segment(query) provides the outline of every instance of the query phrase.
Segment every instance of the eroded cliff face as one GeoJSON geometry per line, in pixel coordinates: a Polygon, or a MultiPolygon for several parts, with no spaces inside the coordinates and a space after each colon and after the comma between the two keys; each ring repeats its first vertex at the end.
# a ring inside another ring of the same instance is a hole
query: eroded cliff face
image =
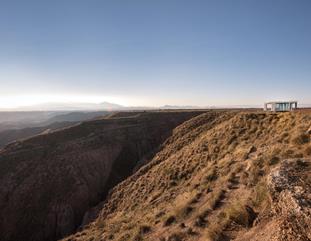
{"type": "Polygon", "coordinates": [[[266,177],[267,190],[270,200],[270,209],[265,209],[257,219],[253,228],[242,234],[237,238],[237,241],[246,241],[250,240],[255,241],[306,241],[311,240],[311,171],[311,159],[306,159],[297,158],[293,159],[283,160],[276,167],[272,169],[270,174],[266,177]]]}
{"type": "Polygon", "coordinates": [[[0,153],[0,240],[6,241],[27,240],[37,241],[46,240],[56,240],[73,232],[81,223],[86,211],[105,199],[109,189],[131,174],[137,163],[147,163],[154,153],[161,148],[161,143],[170,136],[173,129],[185,121],[203,112],[154,112],[122,114],[122,118],[116,115],[100,120],[85,122],[81,124],[48,134],[36,136],[27,140],[17,142],[4,148],[0,153]]]}
{"type": "Polygon", "coordinates": [[[274,230],[274,240],[292,240],[298,241],[311,240],[311,159],[292,159],[288,160],[284,160],[279,166],[274,169],[268,178],[268,184],[272,200],[272,210],[275,215],[275,219],[278,221],[278,229],[274,230]]]}

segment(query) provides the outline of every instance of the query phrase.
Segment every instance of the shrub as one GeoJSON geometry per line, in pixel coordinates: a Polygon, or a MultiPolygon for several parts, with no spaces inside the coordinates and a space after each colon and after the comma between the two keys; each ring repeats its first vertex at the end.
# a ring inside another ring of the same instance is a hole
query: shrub
{"type": "Polygon", "coordinates": [[[206,225],[206,221],[204,215],[199,215],[196,219],[194,224],[196,225],[194,226],[200,227],[204,227],[206,225]]]}
{"type": "Polygon", "coordinates": [[[226,208],[225,212],[229,220],[234,221],[238,224],[245,226],[249,225],[248,224],[248,215],[245,209],[241,204],[235,203],[226,208]]]}
{"type": "Polygon", "coordinates": [[[274,165],[278,163],[279,163],[280,159],[279,157],[275,156],[271,158],[268,162],[269,165],[274,165]]]}
{"type": "Polygon", "coordinates": [[[214,241],[221,240],[222,238],[222,233],[225,224],[222,222],[214,222],[216,223],[212,223],[209,227],[206,234],[206,237],[208,241],[214,241]]]}
{"type": "Polygon", "coordinates": [[[295,151],[291,149],[287,149],[283,154],[283,157],[286,158],[292,158],[294,156],[295,152],[295,151]]]}
{"type": "Polygon", "coordinates": [[[191,204],[195,204],[195,203],[199,202],[200,199],[202,195],[202,192],[197,192],[199,193],[196,193],[195,197],[192,198],[189,203],[191,204]]]}
{"type": "Polygon", "coordinates": [[[172,215],[170,216],[165,220],[164,225],[165,226],[169,226],[175,222],[176,222],[176,217],[172,215]]]}
{"type": "Polygon", "coordinates": [[[240,179],[242,184],[247,185],[248,184],[248,180],[249,176],[248,172],[244,171],[245,172],[242,172],[240,179]]]}
{"type": "Polygon", "coordinates": [[[189,204],[184,205],[186,206],[181,207],[177,207],[174,212],[174,215],[171,216],[173,216],[178,220],[183,219],[190,215],[193,211],[195,208],[189,204]]]}
{"type": "Polygon", "coordinates": [[[151,231],[151,227],[147,225],[142,225],[140,228],[139,233],[141,234],[145,234],[151,231]]]}
{"type": "Polygon", "coordinates": [[[305,149],[305,152],[304,152],[307,156],[311,156],[311,146],[307,146],[305,149]]]}
{"type": "Polygon", "coordinates": [[[187,227],[186,226],[185,223],[182,223],[178,226],[183,229],[187,227]]]}
{"type": "Polygon", "coordinates": [[[189,227],[186,232],[187,232],[188,235],[197,235],[198,233],[193,230],[193,229],[189,227]]]}
{"type": "Polygon", "coordinates": [[[298,133],[300,134],[296,134],[292,139],[292,143],[299,145],[300,145],[308,143],[310,138],[308,134],[304,133],[298,133]]]}
{"type": "Polygon", "coordinates": [[[212,169],[208,171],[206,178],[205,176],[205,180],[206,182],[210,182],[216,180],[217,180],[218,177],[216,168],[214,166],[212,169]]]}
{"type": "Polygon", "coordinates": [[[249,171],[248,176],[249,174],[248,180],[249,180],[247,184],[249,186],[255,186],[259,180],[261,175],[261,170],[259,166],[255,164],[256,165],[252,165],[249,171]]]}
{"type": "Polygon", "coordinates": [[[255,207],[259,207],[267,201],[268,201],[269,194],[268,193],[268,189],[265,183],[262,181],[256,185],[254,189],[254,193],[252,202],[255,207]]]}
{"type": "Polygon", "coordinates": [[[225,191],[221,189],[217,190],[212,193],[212,196],[209,202],[210,202],[210,208],[212,209],[216,209],[219,205],[221,201],[224,197],[225,193],[225,191]]]}
{"type": "MultiPolygon", "coordinates": [[[[131,240],[136,241],[142,241],[143,239],[144,238],[140,235],[142,234],[138,234],[131,240]]],[[[128,238],[123,239],[125,240],[128,238]]]]}
{"type": "Polygon", "coordinates": [[[183,233],[179,232],[178,233],[174,233],[168,237],[168,241],[182,241],[184,236],[185,236],[183,233]]]}

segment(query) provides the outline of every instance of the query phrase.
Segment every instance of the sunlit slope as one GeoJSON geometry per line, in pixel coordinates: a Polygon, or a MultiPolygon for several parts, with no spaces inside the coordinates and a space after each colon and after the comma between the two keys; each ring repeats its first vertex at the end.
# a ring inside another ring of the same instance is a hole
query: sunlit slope
{"type": "Polygon", "coordinates": [[[79,232],[66,240],[178,240],[310,240],[310,203],[299,199],[295,192],[290,192],[290,185],[296,185],[291,176],[281,176],[289,185],[284,185],[275,192],[277,170],[286,168],[295,170],[295,177],[301,175],[303,179],[300,189],[305,194],[300,197],[310,197],[310,168],[311,146],[310,141],[311,111],[286,113],[234,112],[210,112],[191,119],[175,129],[173,135],[166,141],[162,150],[156,154],[152,161],[112,190],[106,202],[99,207],[100,213],[96,221],[86,226],[79,232]],[[281,202],[296,203],[290,197],[296,196],[302,212],[292,217],[290,211],[280,212],[280,207],[287,207],[281,202]],[[281,196],[285,199],[275,198],[281,196]]]}

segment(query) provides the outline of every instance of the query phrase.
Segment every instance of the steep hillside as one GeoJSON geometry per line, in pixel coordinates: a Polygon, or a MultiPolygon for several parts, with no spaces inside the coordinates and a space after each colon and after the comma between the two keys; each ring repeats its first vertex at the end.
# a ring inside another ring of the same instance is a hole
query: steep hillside
{"type": "Polygon", "coordinates": [[[104,200],[109,189],[132,173],[133,169],[139,164],[147,162],[160,147],[161,143],[170,136],[173,128],[185,121],[203,112],[189,111],[187,112],[149,112],[131,113],[126,117],[120,118],[115,115],[108,118],[81,123],[75,126],[10,144],[0,151],[0,240],[6,241],[49,240],[55,240],[71,233],[80,225],[86,211],[93,206],[104,200]]]}
{"type": "Polygon", "coordinates": [[[31,127],[19,129],[10,129],[2,131],[0,131],[0,148],[2,148],[6,145],[14,141],[31,137],[42,133],[46,133],[54,130],[71,126],[75,124],[77,124],[73,122],[58,122],[45,126],[35,127],[31,127]]]}
{"type": "MultiPolygon", "coordinates": [[[[10,128],[10,124],[14,126],[14,122],[9,123],[6,129],[4,124],[0,129],[0,148],[14,141],[31,137],[42,133],[46,133],[62,128],[71,126],[83,121],[92,120],[102,118],[112,113],[105,111],[99,111],[97,112],[76,112],[62,113],[54,112],[45,114],[52,116],[46,120],[42,120],[38,119],[37,121],[28,122],[26,121],[25,123],[21,122],[19,126],[15,126],[15,128],[10,128]],[[25,128],[21,128],[22,125],[29,126],[25,128]],[[4,128],[4,130],[1,129],[4,128]]],[[[26,111],[25,118],[28,114],[26,111]]]]}
{"type": "Polygon", "coordinates": [[[158,240],[163,241],[202,240],[293,240],[306,241],[311,239],[310,201],[311,165],[311,146],[310,142],[311,128],[311,111],[284,113],[236,112],[214,112],[206,113],[189,120],[175,129],[172,136],[164,143],[162,150],[157,153],[151,162],[141,168],[133,175],[112,189],[106,201],[98,206],[99,215],[95,221],[87,225],[79,232],[66,238],[67,241],[80,240],[119,240],[158,240]]]}
{"type": "Polygon", "coordinates": [[[94,119],[99,117],[103,117],[109,114],[111,112],[106,111],[86,112],[77,111],[75,112],[71,112],[57,115],[50,118],[44,122],[41,123],[44,125],[49,125],[54,123],[65,122],[80,122],[94,119]]]}
{"type": "Polygon", "coordinates": [[[17,112],[11,111],[0,111],[0,132],[9,130],[13,130],[11,131],[22,129],[43,127],[59,123],[80,122],[94,119],[98,117],[102,117],[107,115],[111,113],[110,111],[73,111],[75,112],[67,111],[21,111],[17,112]]]}

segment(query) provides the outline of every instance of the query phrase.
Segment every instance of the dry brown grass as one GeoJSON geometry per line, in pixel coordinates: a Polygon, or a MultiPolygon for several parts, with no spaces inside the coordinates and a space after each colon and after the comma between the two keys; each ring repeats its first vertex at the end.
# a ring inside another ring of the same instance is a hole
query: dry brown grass
{"type": "Polygon", "coordinates": [[[212,181],[214,181],[218,178],[217,169],[214,165],[208,172],[205,178],[205,181],[208,183],[212,181]]]}
{"type": "Polygon", "coordinates": [[[269,194],[267,186],[264,180],[263,180],[257,184],[254,189],[254,192],[252,196],[252,203],[254,207],[258,208],[263,205],[265,205],[268,201],[269,203],[269,194]]]}
{"type": "Polygon", "coordinates": [[[310,140],[310,136],[304,132],[300,132],[296,133],[293,137],[292,140],[291,140],[293,144],[300,145],[302,145],[308,143],[310,140]]]}
{"type": "Polygon", "coordinates": [[[214,191],[213,191],[210,200],[209,198],[209,202],[208,204],[210,208],[210,209],[214,210],[213,209],[217,208],[223,198],[224,198],[225,192],[223,189],[218,189],[214,191]]]}
{"type": "MultiPolygon", "coordinates": [[[[246,112],[242,113],[226,113],[218,114],[204,114],[178,127],[171,138],[166,143],[162,151],[158,153],[152,162],[116,188],[105,205],[99,218],[106,223],[112,223],[107,217],[111,212],[114,217],[118,211],[125,210],[130,213],[132,218],[129,222],[135,227],[143,223],[149,223],[151,228],[149,233],[143,235],[144,240],[158,240],[162,237],[174,240],[222,240],[224,232],[234,224],[236,229],[245,230],[252,225],[254,217],[253,209],[259,213],[269,205],[269,194],[265,182],[265,177],[274,167],[287,158],[311,155],[311,145],[303,134],[310,127],[311,113],[279,113],[275,114],[246,112]],[[150,213],[154,213],[148,221],[146,217],[150,213]],[[192,228],[193,234],[187,233],[188,228],[192,228]]],[[[117,240],[116,236],[113,240],[117,240]]]]}
{"type": "Polygon", "coordinates": [[[229,224],[229,222],[234,222],[237,224],[244,226],[249,226],[249,214],[245,206],[239,202],[236,201],[236,202],[230,205],[223,210],[223,212],[227,220],[226,223],[229,224]]]}
{"type": "Polygon", "coordinates": [[[209,227],[206,233],[204,238],[208,241],[217,241],[221,239],[222,237],[222,233],[225,225],[225,221],[220,221],[220,218],[219,218],[217,223],[212,223],[209,227]]]}
{"type": "Polygon", "coordinates": [[[263,174],[263,167],[262,169],[261,165],[263,161],[262,159],[256,159],[258,160],[254,160],[248,173],[248,177],[246,181],[245,181],[248,186],[251,187],[255,186],[258,182],[263,174]]]}
{"type": "Polygon", "coordinates": [[[236,225],[240,225],[244,227],[250,227],[256,217],[256,215],[252,208],[245,204],[245,202],[240,200],[236,200],[231,203],[230,204],[225,206],[218,215],[217,218],[217,222],[214,222],[209,225],[205,235],[208,240],[215,241],[222,240],[224,239],[223,232],[227,227],[233,223],[236,225]]]}
{"type": "Polygon", "coordinates": [[[184,233],[180,232],[176,232],[172,234],[168,237],[167,241],[183,241],[186,236],[184,233]]]}
{"type": "Polygon", "coordinates": [[[170,217],[167,217],[163,225],[164,226],[169,226],[176,222],[176,217],[172,215],[168,216],[170,217]]]}
{"type": "Polygon", "coordinates": [[[305,155],[307,156],[311,156],[311,145],[307,146],[306,145],[304,152],[305,155]]]}

